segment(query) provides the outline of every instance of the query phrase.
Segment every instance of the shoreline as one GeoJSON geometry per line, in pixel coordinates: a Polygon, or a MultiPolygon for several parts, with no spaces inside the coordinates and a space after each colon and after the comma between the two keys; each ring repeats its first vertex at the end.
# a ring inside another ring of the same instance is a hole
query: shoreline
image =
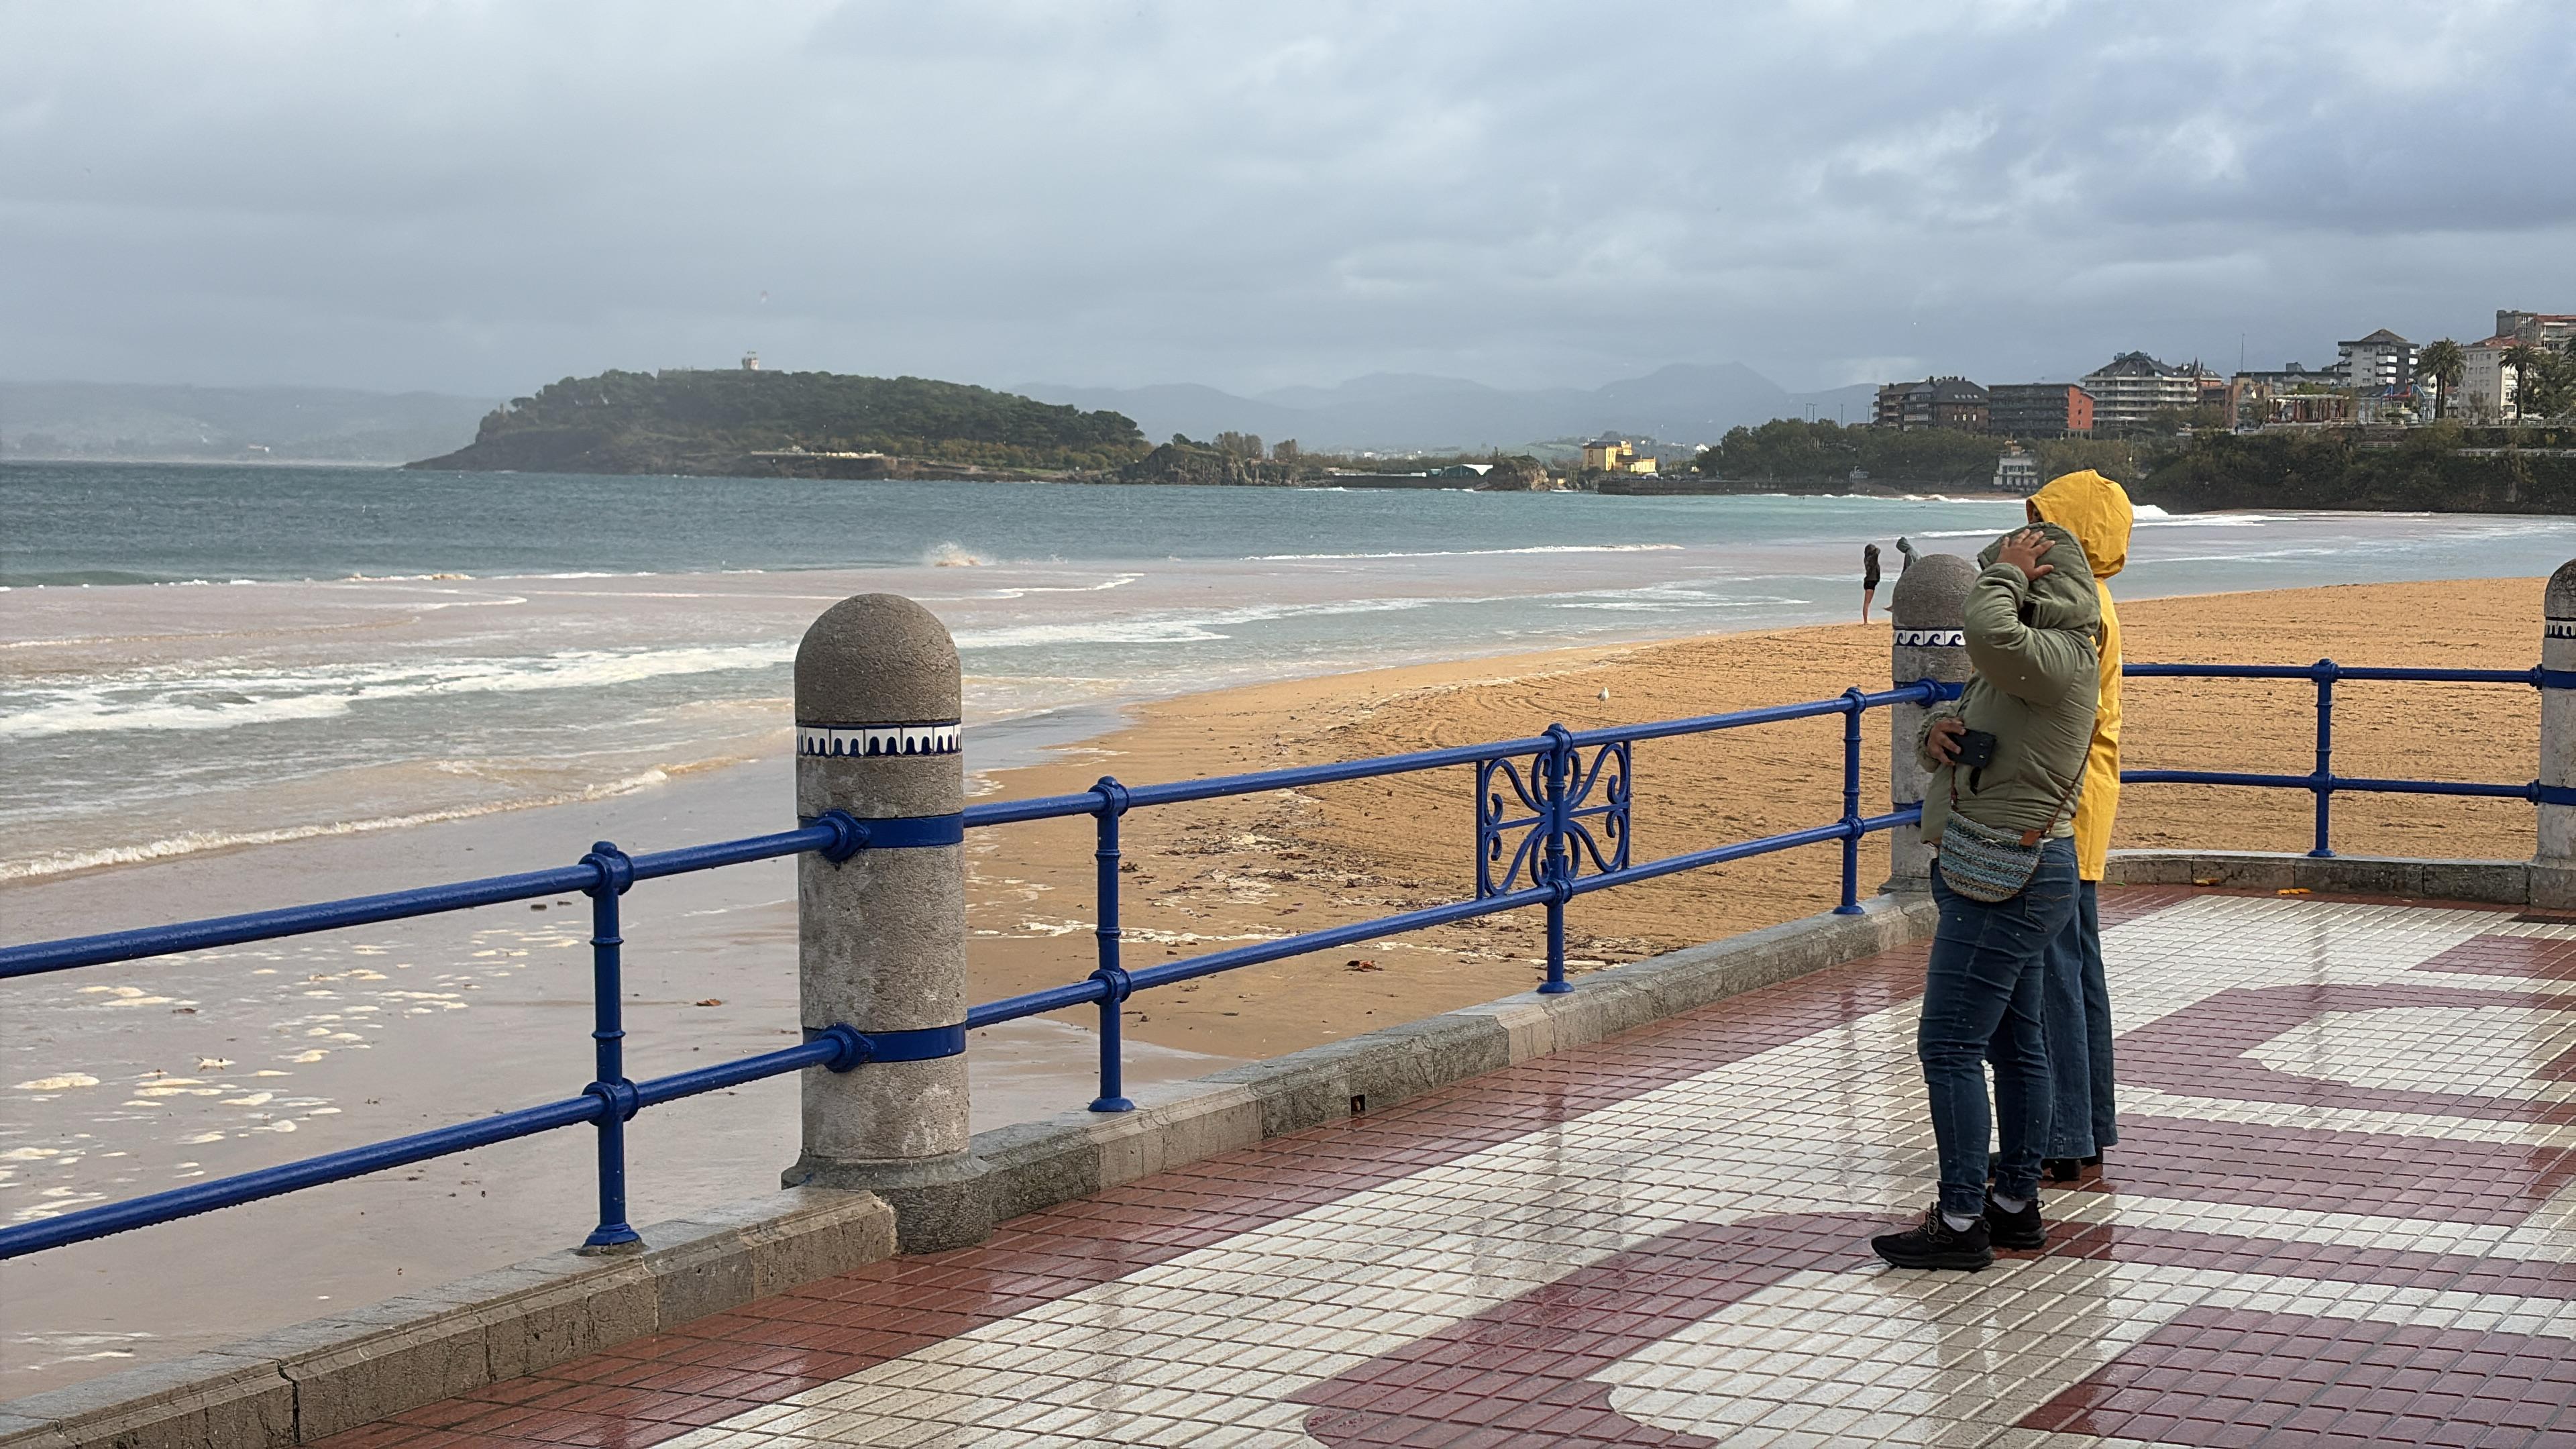
{"type": "MultiPolygon", "coordinates": [[[[319,840],[342,840],[471,821],[596,809],[612,801],[648,794],[681,780],[730,774],[790,758],[784,713],[774,725],[756,727],[755,738],[735,737],[707,757],[643,763],[611,780],[569,786],[553,796],[490,801],[244,830],[239,837],[199,830],[88,851],[60,851],[0,862],[0,892],[82,879],[138,868],[168,866],[319,840]]],[[[1124,696],[1053,703],[1015,710],[969,725],[969,801],[1008,792],[997,776],[1045,763],[1055,750],[1080,747],[1124,729],[1139,709],[1241,690],[1257,690],[1382,671],[1344,671],[1325,660],[1323,668],[1208,689],[1161,688],[1124,696]]],[[[1610,642],[1470,651],[1386,666],[1388,670],[1439,669],[1454,665],[1577,657],[1738,637],[1847,627],[1829,624],[1790,624],[1725,631],[1646,636],[1610,642]]],[[[694,576],[639,572],[392,575],[313,580],[233,580],[272,586],[397,584],[420,582],[462,582],[490,586],[694,576]]],[[[151,589],[219,586],[220,581],[190,580],[114,585],[16,585],[32,594],[104,587],[151,589]]],[[[2245,594],[2296,594],[2315,585],[2279,590],[2162,593],[2136,603],[2245,594]]],[[[788,575],[847,571],[789,568],[761,572],[788,575]]],[[[40,931],[26,940],[77,932],[40,931]]],[[[2479,580],[2430,580],[2430,587],[2479,580]]]]}

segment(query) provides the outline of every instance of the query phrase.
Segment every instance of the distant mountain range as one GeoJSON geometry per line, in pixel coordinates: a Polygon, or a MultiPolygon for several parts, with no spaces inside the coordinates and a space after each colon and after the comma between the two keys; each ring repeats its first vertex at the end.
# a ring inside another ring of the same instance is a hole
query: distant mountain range
{"type": "Polygon", "coordinates": [[[1863,384],[1813,393],[1791,393],[1741,363],[1672,366],[1595,389],[1506,390],[1459,378],[1414,374],[1371,374],[1331,388],[1289,387],[1246,397],[1191,383],[1115,389],[1031,383],[1012,389],[1039,400],[1124,413],[1151,439],[1179,433],[1203,440],[1223,430],[1257,434],[1270,442],[1292,437],[1308,449],[1400,451],[1523,447],[1531,443],[1611,432],[1652,438],[1675,452],[1717,441],[1731,427],[1806,415],[1864,422],[1874,399],[1875,385],[1863,384]]]}
{"type": "Polygon", "coordinates": [[[0,457],[158,460],[395,463],[456,449],[474,438],[478,421],[500,401],[418,392],[396,394],[309,387],[205,387],[68,382],[0,383],[0,457]]]}
{"type": "MultiPolygon", "coordinates": [[[[1224,430],[1257,434],[1270,443],[1293,437],[1308,449],[1403,451],[1525,449],[1534,443],[1614,432],[1653,439],[1674,455],[1719,439],[1730,427],[1784,417],[1866,419],[1875,388],[1864,384],[1821,392],[1790,393],[1741,363],[1672,366],[1593,389],[1504,390],[1457,377],[1375,373],[1329,388],[1292,386],[1246,397],[1191,383],[1115,389],[1033,383],[1012,390],[1039,401],[1123,413],[1154,443],[1178,433],[1205,440],[1224,430]]],[[[70,382],[0,383],[0,457],[397,463],[446,454],[466,446],[501,399],[300,387],[208,387],[70,382]]]]}

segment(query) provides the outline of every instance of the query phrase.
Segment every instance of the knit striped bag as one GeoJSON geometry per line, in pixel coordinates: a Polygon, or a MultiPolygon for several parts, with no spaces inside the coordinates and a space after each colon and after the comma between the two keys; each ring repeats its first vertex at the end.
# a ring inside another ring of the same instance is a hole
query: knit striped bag
{"type": "Polygon", "coordinates": [[[2081,768],[2059,800],[2047,827],[2011,832],[1982,824],[1959,814],[1955,768],[1950,785],[1952,809],[1937,847],[1937,865],[1947,886],[1957,894],[1984,903],[2000,903],[2023,892],[2038,867],[2045,837],[2082,782],[2081,768]]]}

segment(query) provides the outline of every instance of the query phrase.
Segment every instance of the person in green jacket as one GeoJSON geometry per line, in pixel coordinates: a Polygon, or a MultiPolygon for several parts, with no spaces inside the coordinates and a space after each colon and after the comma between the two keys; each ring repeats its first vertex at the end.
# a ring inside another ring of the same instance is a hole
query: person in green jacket
{"type": "Polygon", "coordinates": [[[1975,674],[1958,701],[1932,711],[1917,749],[1929,773],[1920,830],[1936,851],[1932,887],[1941,915],[1929,959],[1917,1044],[1937,1147],[1940,1197],[1913,1229],[1873,1238],[1873,1250],[1895,1267],[1978,1270],[1992,1263],[1994,1247],[2037,1249],[2046,1243],[2038,1196],[2043,1144],[2050,1124],[2050,1082],[2043,1023],[2044,955],[2076,909],[2077,867],[2070,821],[2081,793],[2097,708],[2099,602],[2081,542],[2059,525],[2044,523],[2006,535],[1985,550],[1965,604],[1965,643],[1975,674]],[[1937,866],[1939,844],[1954,815],[2040,844],[2038,868],[2018,893],[1992,904],[1954,891],[1937,866]],[[1963,743],[1971,731],[1992,737],[1992,758],[1981,765],[1962,763],[1963,743]],[[1999,1138],[1989,1189],[1989,1130],[1999,1138]],[[1995,1075],[1991,1110],[1984,1069],[1990,1061],[1995,1075]]]}

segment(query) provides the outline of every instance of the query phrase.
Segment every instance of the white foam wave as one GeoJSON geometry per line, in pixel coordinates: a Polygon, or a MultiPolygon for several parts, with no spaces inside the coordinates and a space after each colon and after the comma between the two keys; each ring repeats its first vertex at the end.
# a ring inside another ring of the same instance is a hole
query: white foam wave
{"type": "Polygon", "coordinates": [[[1143,575],[1135,573],[1121,573],[1096,583],[1076,585],[1028,585],[999,588],[972,597],[999,600],[1014,600],[1034,594],[1102,592],[1124,587],[1141,579],[1143,575]]]}
{"type": "Polygon", "coordinates": [[[1185,620],[1134,620],[1076,624],[1029,624],[960,631],[953,637],[960,650],[1084,644],[1168,644],[1217,641],[1230,637],[1185,620]]]}
{"type": "MultiPolygon", "coordinates": [[[[2172,516],[2152,504],[2137,507],[2135,528],[2213,528],[2252,527],[2296,521],[2281,516],[2237,513],[2172,516]]],[[[1929,539],[1976,537],[1993,538],[2003,530],[1993,528],[1930,530],[1913,533],[1911,537],[1929,539]]]]}
{"type": "Polygon", "coordinates": [[[337,717],[362,704],[426,697],[606,687],[670,676],[771,668],[793,660],[795,641],[631,651],[563,651],[547,656],[278,670],[227,669],[199,670],[157,669],[52,687],[39,685],[9,692],[17,698],[0,706],[0,738],[27,739],[72,733],[139,730],[203,730],[337,717]]]}
{"type": "Polygon", "coordinates": [[[1384,598],[1313,604],[1252,605],[1234,609],[1184,615],[1151,616],[1062,624],[1026,624],[960,631],[953,637],[960,650],[1094,644],[1178,644],[1221,641],[1233,637],[1222,629],[1289,618],[1400,611],[1427,607],[1432,600],[1411,598],[1384,598]]]}
{"type": "Polygon", "coordinates": [[[921,562],[927,566],[940,567],[976,567],[990,565],[995,561],[988,556],[973,551],[954,541],[947,541],[933,545],[924,552],[921,562]]]}
{"type": "Polygon", "coordinates": [[[473,818],[507,811],[600,800],[667,783],[670,773],[656,766],[622,778],[579,790],[517,800],[448,808],[353,821],[338,821],[238,832],[190,832],[137,845],[63,852],[21,860],[0,861],[0,882],[53,876],[117,865],[134,864],[218,850],[378,832],[473,818]]]}
{"type": "Polygon", "coordinates": [[[2269,524],[2293,522],[2297,520],[2278,516],[2240,513],[2212,513],[2175,517],[2170,515],[2158,518],[2140,518],[2136,527],[2257,527],[2269,524]]]}
{"type": "Polygon", "coordinates": [[[1549,545],[1506,548],[1457,550],[1281,554],[1247,556],[1247,561],[1314,561],[1435,558],[1524,555],[1680,551],[1685,545],[1665,543],[1642,543],[1636,544],[1578,545],[1549,545]]]}

